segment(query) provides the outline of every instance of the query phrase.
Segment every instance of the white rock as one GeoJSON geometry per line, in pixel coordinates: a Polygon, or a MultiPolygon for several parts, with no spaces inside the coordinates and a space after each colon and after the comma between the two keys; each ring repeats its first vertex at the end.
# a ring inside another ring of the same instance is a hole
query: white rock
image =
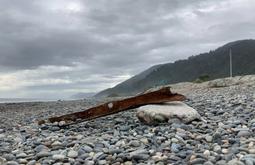
{"type": "Polygon", "coordinates": [[[210,155],[210,151],[209,150],[205,150],[203,154],[207,157],[211,156],[210,155]]]}
{"type": "Polygon", "coordinates": [[[63,144],[61,142],[57,141],[53,142],[51,145],[52,147],[57,146],[61,146],[63,144]]]}
{"type": "Polygon", "coordinates": [[[178,101],[173,101],[175,102],[169,102],[164,104],[156,105],[148,105],[138,108],[137,116],[139,120],[145,123],[149,124],[161,122],[166,122],[172,119],[172,120],[176,120],[177,119],[185,123],[191,122],[192,120],[199,119],[201,118],[199,114],[196,110],[189,106],[183,103],[178,101]]]}
{"type": "Polygon", "coordinates": [[[17,161],[21,164],[27,164],[29,162],[25,159],[20,159],[17,161]]]}
{"type": "Polygon", "coordinates": [[[0,157],[0,164],[4,164],[6,161],[6,159],[2,157],[0,157]]]}
{"type": "Polygon", "coordinates": [[[55,155],[54,155],[51,157],[55,160],[64,160],[65,159],[65,155],[57,154],[55,155]]]}
{"type": "Polygon", "coordinates": [[[67,156],[71,158],[74,158],[78,157],[78,152],[74,151],[75,150],[70,150],[67,155],[67,156]]]}

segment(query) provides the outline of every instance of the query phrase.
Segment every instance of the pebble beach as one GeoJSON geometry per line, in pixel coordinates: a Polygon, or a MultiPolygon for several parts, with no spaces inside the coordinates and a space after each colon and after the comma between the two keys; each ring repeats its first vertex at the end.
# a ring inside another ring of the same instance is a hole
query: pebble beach
{"type": "Polygon", "coordinates": [[[37,121],[49,117],[83,110],[103,102],[99,100],[86,100],[47,102],[12,103],[0,104],[0,165],[15,165],[21,164],[36,165],[95,165],[103,165],[107,164],[116,165],[131,165],[138,164],[143,165],[150,164],[163,165],[167,164],[172,165],[187,164],[194,165],[202,164],[207,165],[255,165],[255,85],[235,85],[227,87],[199,89],[192,89],[183,93],[187,96],[186,104],[196,109],[203,119],[184,124],[178,122],[164,123],[156,125],[146,125],[140,122],[136,116],[136,109],[96,119],[91,121],[80,123],[63,128],[59,127],[58,123],[47,125],[37,125],[37,121]]]}

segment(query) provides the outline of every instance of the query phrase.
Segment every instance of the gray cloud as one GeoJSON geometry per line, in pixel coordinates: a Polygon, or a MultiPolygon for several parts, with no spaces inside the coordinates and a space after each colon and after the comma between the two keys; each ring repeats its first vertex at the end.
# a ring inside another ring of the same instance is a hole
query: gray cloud
{"type": "Polygon", "coordinates": [[[51,96],[54,90],[62,90],[69,94],[73,92],[82,91],[88,92],[101,90],[110,87],[143,70],[155,64],[170,62],[213,49],[227,42],[235,40],[255,37],[254,24],[255,17],[253,13],[255,4],[253,0],[218,0],[214,1],[204,0],[187,0],[183,1],[175,0],[140,0],[136,1],[126,0],[106,0],[98,1],[88,0],[84,1],[80,0],[69,1],[65,0],[2,0],[0,4],[0,83],[1,97],[17,97],[11,94],[15,88],[17,96],[24,97],[38,95],[37,91],[43,91],[45,97],[51,96]],[[9,81],[17,81],[16,86],[10,86],[9,81]],[[44,69],[51,65],[51,69],[44,69]]]}

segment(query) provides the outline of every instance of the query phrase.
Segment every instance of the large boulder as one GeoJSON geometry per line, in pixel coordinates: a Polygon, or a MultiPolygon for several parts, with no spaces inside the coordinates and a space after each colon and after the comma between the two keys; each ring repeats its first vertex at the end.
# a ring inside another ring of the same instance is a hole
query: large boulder
{"type": "Polygon", "coordinates": [[[197,111],[184,103],[177,101],[173,101],[175,102],[170,102],[162,104],[155,104],[143,106],[139,108],[138,107],[137,115],[138,119],[142,122],[146,124],[155,124],[165,122],[174,122],[178,121],[179,122],[188,123],[196,119],[201,119],[201,117],[197,111]]]}

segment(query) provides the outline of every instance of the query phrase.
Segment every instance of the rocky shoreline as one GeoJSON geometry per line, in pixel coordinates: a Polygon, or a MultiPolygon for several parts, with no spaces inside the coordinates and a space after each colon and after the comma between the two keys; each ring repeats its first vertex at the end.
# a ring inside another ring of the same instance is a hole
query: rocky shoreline
{"type": "Polygon", "coordinates": [[[140,164],[155,164],[159,165],[170,164],[188,164],[223,165],[227,164],[232,165],[255,165],[255,85],[238,84],[237,85],[218,88],[198,88],[189,90],[184,93],[188,99],[185,103],[197,110],[200,115],[204,118],[204,121],[195,121],[186,124],[180,123],[168,123],[160,125],[146,125],[140,122],[136,117],[136,109],[97,119],[91,121],[70,126],[66,128],[60,128],[57,124],[38,126],[35,121],[50,116],[62,114],[81,110],[99,103],[100,101],[92,100],[66,101],[41,103],[40,102],[30,103],[0,104],[0,164],[14,165],[18,164],[41,165],[53,164],[57,165],[64,164],[66,165],[73,164],[77,165],[82,164],[97,164],[101,165],[106,164],[123,165],[140,164]]]}

